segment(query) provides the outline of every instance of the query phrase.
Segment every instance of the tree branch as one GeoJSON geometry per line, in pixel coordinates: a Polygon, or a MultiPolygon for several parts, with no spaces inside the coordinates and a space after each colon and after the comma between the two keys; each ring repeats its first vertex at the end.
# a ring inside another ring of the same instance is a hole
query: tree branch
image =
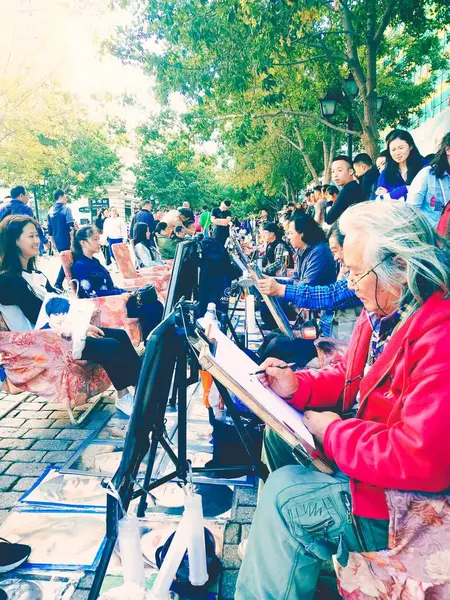
{"type": "Polygon", "coordinates": [[[346,42],[349,64],[355,76],[355,80],[356,80],[361,93],[365,93],[365,86],[366,82],[365,77],[359,58],[356,44],[354,27],[353,26],[350,10],[347,5],[343,0],[339,0],[338,9],[340,11],[346,30],[346,42]]]}
{"type": "Polygon", "coordinates": [[[397,0],[390,0],[390,1],[382,17],[374,38],[374,42],[377,47],[380,43],[383,35],[394,13],[397,4],[397,0]]]}
{"type": "MultiPolygon", "coordinates": [[[[250,116],[250,118],[260,119],[269,118],[275,118],[285,116],[291,116],[311,119],[319,122],[334,130],[342,133],[354,135],[358,137],[362,137],[362,133],[360,132],[336,125],[333,123],[322,118],[316,114],[293,111],[287,111],[281,110],[274,113],[266,113],[246,115],[244,114],[232,114],[219,117],[212,117],[208,119],[212,122],[218,122],[228,120],[243,118],[246,116],[250,116]]],[[[194,119],[205,118],[201,117],[193,116],[192,118],[194,119]]]]}
{"type": "Polygon", "coordinates": [[[377,47],[374,42],[376,25],[376,0],[370,0],[367,21],[367,38],[366,42],[367,48],[367,76],[366,87],[367,95],[370,96],[376,88],[376,67],[377,47]]]}
{"type": "Polygon", "coordinates": [[[319,55],[303,60],[285,63],[273,63],[273,66],[294,66],[311,62],[311,61],[318,60],[323,58],[327,58],[327,56],[322,54],[323,55],[319,55]]]}
{"type": "Polygon", "coordinates": [[[317,173],[313,165],[307,152],[305,152],[303,140],[299,131],[297,127],[294,128],[298,142],[298,145],[286,136],[278,132],[279,137],[285,140],[295,148],[301,153],[312,176],[315,182],[319,184],[319,178],[317,173]]]}

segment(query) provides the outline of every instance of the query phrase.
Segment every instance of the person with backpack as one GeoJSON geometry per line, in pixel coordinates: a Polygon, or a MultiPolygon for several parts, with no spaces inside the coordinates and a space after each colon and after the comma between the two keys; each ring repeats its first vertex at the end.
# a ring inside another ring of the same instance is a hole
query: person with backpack
{"type": "Polygon", "coordinates": [[[283,233],[275,222],[266,222],[263,227],[263,239],[266,244],[265,254],[263,260],[263,273],[266,275],[284,277],[287,275],[287,269],[289,260],[293,264],[292,255],[292,251],[283,239],[283,233]],[[285,259],[287,255],[288,260],[285,259]]]}
{"type": "Polygon", "coordinates": [[[429,166],[422,168],[413,180],[410,187],[406,202],[410,205],[418,209],[427,219],[433,227],[437,229],[440,234],[445,236],[448,235],[448,224],[450,217],[450,210],[447,215],[446,207],[450,208],[450,132],[443,137],[438,151],[429,166]]]}

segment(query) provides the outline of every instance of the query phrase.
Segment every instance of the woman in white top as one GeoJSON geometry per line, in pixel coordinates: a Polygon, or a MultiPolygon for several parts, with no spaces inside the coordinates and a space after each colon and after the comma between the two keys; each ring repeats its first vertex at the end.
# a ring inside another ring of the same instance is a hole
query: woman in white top
{"type": "Polygon", "coordinates": [[[137,269],[151,267],[164,264],[156,248],[150,243],[151,233],[147,224],[145,223],[137,223],[134,227],[134,250],[136,258],[136,265],[137,269]]]}
{"type": "Polygon", "coordinates": [[[407,199],[407,203],[421,211],[433,227],[436,227],[443,211],[445,207],[450,201],[450,133],[447,133],[442,140],[440,147],[430,165],[422,169],[413,180],[410,187],[407,199]]]}
{"type": "Polygon", "coordinates": [[[112,246],[114,244],[121,243],[127,240],[127,228],[123,219],[119,217],[117,208],[114,207],[110,209],[110,216],[104,221],[103,228],[103,233],[108,243],[111,256],[114,257],[112,246]]]}

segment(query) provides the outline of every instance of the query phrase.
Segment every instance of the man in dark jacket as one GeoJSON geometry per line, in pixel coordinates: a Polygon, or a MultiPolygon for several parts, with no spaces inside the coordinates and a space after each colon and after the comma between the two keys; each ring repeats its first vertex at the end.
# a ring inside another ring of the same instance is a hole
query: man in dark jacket
{"type": "Polygon", "coordinates": [[[332,178],[335,183],[342,188],[339,193],[332,207],[327,210],[325,217],[325,222],[330,225],[336,221],[344,212],[348,208],[352,205],[366,200],[362,187],[354,180],[354,170],[351,160],[345,155],[339,155],[333,160],[332,167],[332,178]]]}
{"type": "MultiPolygon", "coordinates": [[[[29,196],[28,192],[24,186],[14,186],[10,192],[10,202],[6,203],[0,210],[0,222],[9,215],[21,215],[28,216],[35,218],[31,207],[28,205],[29,201],[29,196]]],[[[38,224],[38,234],[42,245],[47,245],[48,241],[43,231],[42,227],[38,224]]]]}
{"type": "Polygon", "coordinates": [[[377,168],[373,163],[371,157],[366,153],[361,153],[356,155],[353,161],[354,170],[366,197],[366,201],[374,198],[374,192],[378,184],[379,172],[377,168]]]}
{"type": "MultiPolygon", "coordinates": [[[[137,223],[143,223],[147,224],[152,235],[155,231],[156,223],[153,215],[151,211],[152,209],[152,205],[151,201],[144,201],[141,205],[140,209],[134,216],[131,223],[130,228],[130,238],[133,239],[134,232],[134,228],[137,223]]],[[[153,234],[152,238],[153,240],[153,234]]]]}
{"type": "MultiPolygon", "coordinates": [[[[59,189],[54,192],[54,198],[55,202],[49,211],[48,216],[48,232],[51,239],[53,247],[59,252],[70,249],[71,245],[72,231],[74,224],[74,219],[71,210],[67,205],[67,198],[63,190],[59,189]]],[[[62,266],[61,267],[54,287],[61,291],[65,275],[62,266]]]]}
{"type": "Polygon", "coordinates": [[[11,198],[10,202],[4,205],[0,211],[0,222],[6,217],[12,215],[24,215],[34,217],[32,209],[28,206],[29,200],[29,196],[28,192],[24,186],[14,186],[10,192],[11,198]]]}

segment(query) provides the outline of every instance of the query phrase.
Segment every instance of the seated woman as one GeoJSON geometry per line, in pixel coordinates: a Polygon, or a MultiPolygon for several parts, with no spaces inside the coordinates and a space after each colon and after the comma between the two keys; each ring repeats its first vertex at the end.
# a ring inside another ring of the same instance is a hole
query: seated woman
{"type": "MultiPolygon", "coordinates": [[[[78,281],[78,298],[88,298],[125,294],[129,291],[115,286],[107,269],[93,256],[100,251],[100,237],[96,228],[89,225],[80,228],[73,237],[72,250],[74,262],[71,269],[73,278],[78,281]]],[[[159,302],[137,308],[137,313],[129,316],[138,317],[142,328],[143,338],[147,339],[148,335],[161,321],[163,310],[163,305],[159,302]]]]}
{"type": "MultiPolygon", "coordinates": [[[[0,297],[1,311],[11,331],[20,331],[34,328],[46,294],[56,291],[50,284],[46,276],[36,268],[36,258],[39,252],[39,237],[36,220],[27,216],[11,216],[4,219],[0,225],[0,297]]],[[[137,385],[140,371],[141,361],[134,349],[126,332],[118,329],[100,328],[90,325],[88,331],[82,359],[94,362],[103,366],[117,391],[116,406],[127,415],[131,414],[134,400],[132,392],[128,387],[137,385]]]]}
{"type": "Polygon", "coordinates": [[[349,552],[374,552],[388,548],[389,512],[385,494],[386,489],[435,493],[448,490],[450,483],[450,444],[448,430],[450,415],[450,356],[448,349],[450,330],[450,252],[424,217],[403,202],[366,202],[349,207],[338,221],[344,235],[344,261],[349,270],[349,284],[363,303],[365,310],[357,322],[348,351],[337,363],[320,371],[306,370],[295,373],[287,369],[273,368],[281,362],[270,358],[261,366],[265,371],[260,380],[298,410],[306,410],[304,422],[335,467],[333,475],[297,463],[291,450],[271,430],[266,436],[265,449],[270,475],[261,494],[237,584],[235,600],[314,598],[322,563],[333,555],[345,566],[349,552]],[[354,418],[341,418],[353,410],[354,418]]]}
{"type": "Polygon", "coordinates": [[[405,200],[407,199],[409,187],[419,171],[424,167],[425,163],[410,133],[403,130],[395,129],[388,134],[386,138],[387,149],[386,162],[386,167],[380,174],[378,182],[378,186],[375,192],[376,197],[380,199],[405,200]]]}
{"type": "Polygon", "coordinates": [[[135,224],[133,233],[134,245],[134,251],[136,258],[136,265],[137,269],[163,265],[165,265],[155,247],[151,243],[151,234],[148,224],[140,222],[135,224]]]}
{"type": "MultiPolygon", "coordinates": [[[[361,302],[357,297],[354,290],[348,289],[347,270],[343,262],[343,249],[344,237],[339,228],[339,223],[335,222],[331,227],[328,236],[330,249],[336,262],[340,267],[340,273],[337,281],[326,286],[311,286],[305,283],[284,285],[275,279],[269,278],[259,282],[260,289],[267,295],[282,298],[286,301],[290,302],[299,309],[306,308],[314,311],[323,310],[330,312],[334,311],[333,325],[331,331],[325,334],[346,341],[350,339],[355,323],[361,311],[361,302]]],[[[277,356],[281,359],[286,357],[277,356]]]]}
{"type": "Polygon", "coordinates": [[[287,265],[286,256],[291,257],[291,250],[283,239],[283,231],[281,231],[277,224],[272,222],[266,222],[263,226],[263,239],[266,245],[263,261],[263,274],[267,275],[284,277],[287,273],[287,265]]]}
{"type": "MultiPolygon", "coordinates": [[[[315,220],[310,215],[302,214],[290,221],[288,236],[292,247],[298,251],[298,255],[294,278],[265,279],[259,282],[260,290],[265,293],[269,291],[271,285],[278,282],[287,285],[309,284],[311,286],[328,285],[336,281],[337,267],[330,249],[326,241],[325,233],[315,220]]],[[[301,339],[291,340],[277,332],[267,335],[258,353],[262,359],[272,356],[295,361],[298,366],[304,366],[318,355],[313,339],[301,339]]],[[[324,335],[330,335],[333,315],[331,311],[321,316],[321,327],[324,335]]],[[[282,301],[282,306],[289,318],[295,316],[295,312],[286,301],[282,301]]],[[[269,309],[262,307],[261,314],[264,321],[270,326],[272,318],[267,315],[269,309]]]]}

